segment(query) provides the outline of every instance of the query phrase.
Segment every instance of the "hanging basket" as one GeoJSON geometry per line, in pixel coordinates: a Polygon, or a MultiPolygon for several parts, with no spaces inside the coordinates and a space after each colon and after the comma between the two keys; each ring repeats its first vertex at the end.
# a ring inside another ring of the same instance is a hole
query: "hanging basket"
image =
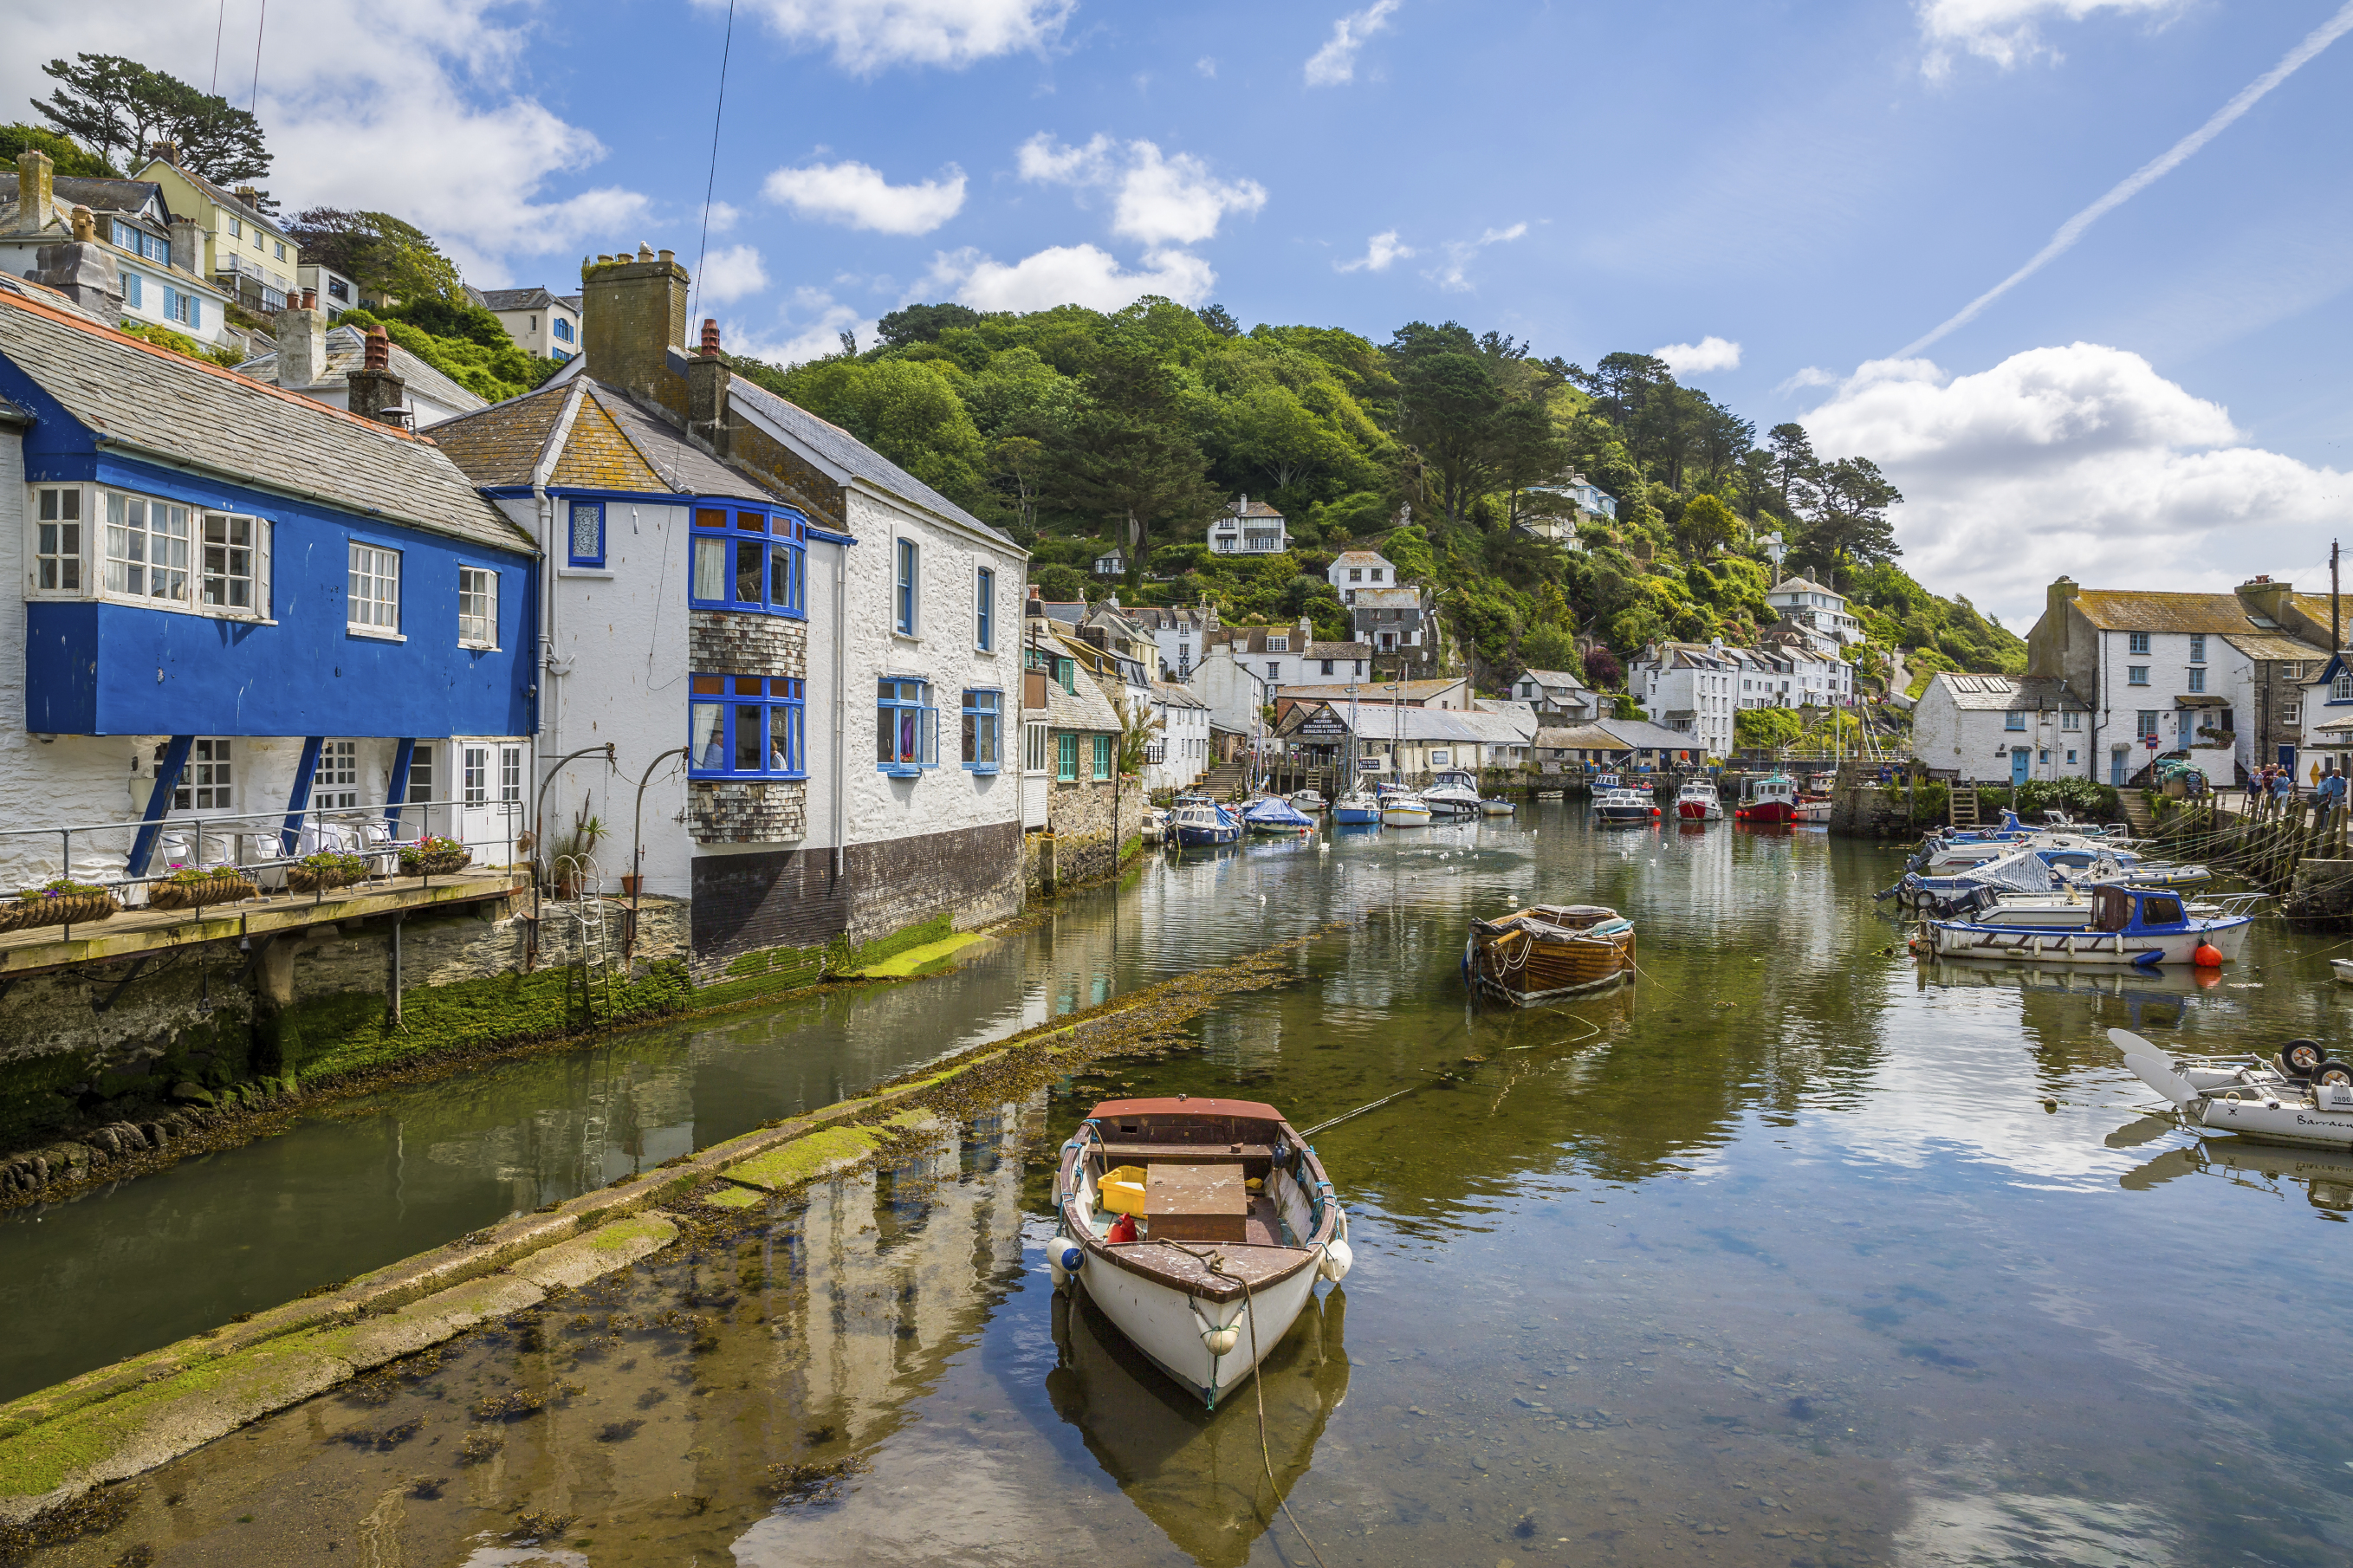
{"type": "Polygon", "coordinates": [[[411,876],[439,876],[452,874],[466,868],[471,862],[471,851],[462,846],[420,850],[405,847],[400,852],[399,859],[402,874],[411,876]]]}
{"type": "Polygon", "coordinates": [[[371,873],[370,862],[363,857],[333,851],[323,851],[305,858],[286,868],[287,886],[292,891],[311,893],[332,891],[364,881],[371,873]]]}
{"type": "Polygon", "coordinates": [[[55,895],[40,894],[14,900],[4,908],[10,921],[5,930],[24,930],[56,925],[79,924],[104,920],[117,913],[119,907],[113,896],[107,891],[55,895]]]}
{"type": "Polygon", "coordinates": [[[257,885],[234,872],[221,872],[198,879],[161,881],[151,885],[148,902],[151,909],[164,910],[192,909],[241,901],[258,896],[257,885]]]}

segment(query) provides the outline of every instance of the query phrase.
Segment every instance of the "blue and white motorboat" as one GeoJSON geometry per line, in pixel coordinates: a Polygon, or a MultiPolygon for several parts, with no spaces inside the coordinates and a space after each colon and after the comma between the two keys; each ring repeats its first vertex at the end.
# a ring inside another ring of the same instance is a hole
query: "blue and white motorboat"
{"type": "Polygon", "coordinates": [[[2011,925],[1968,920],[1924,921],[1916,950],[1943,958],[1990,958],[2053,964],[2155,967],[2166,964],[2195,964],[2207,968],[2235,960],[2243,950],[2253,919],[2245,913],[2199,915],[2186,909],[2180,893],[2172,890],[2106,883],[2091,889],[2091,915],[2088,923],[2011,925]]]}
{"type": "Polygon", "coordinates": [[[1335,824],[1345,826],[1379,826],[1382,807],[1378,797],[1373,791],[1360,787],[1343,795],[1331,808],[1335,824]]]}
{"type": "Polygon", "coordinates": [[[1313,830],[1314,824],[1313,819],[1279,796],[1262,796],[1253,801],[1241,811],[1240,817],[1245,829],[1253,833],[1295,835],[1313,830]]]}
{"type": "Polygon", "coordinates": [[[1180,797],[1171,807],[1165,830],[1175,843],[1184,848],[1225,847],[1239,842],[1243,826],[1235,816],[1203,796],[1180,797]]]}
{"type": "Polygon", "coordinates": [[[1466,770],[1448,769],[1436,772],[1432,784],[1419,794],[1434,816],[1466,817],[1480,815],[1482,805],[1475,775],[1466,770]]]}
{"type": "Polygon", "coordinates": [[[1905,907],[1950,916],[1962,915],[1997,896],[2086,890],[2105,883],[2127,883],[2145,888],[2187,889],[2203,885],[2212,875],[2203,867],[2168,865],[2148,861],[2121,847],[2013,846],[2006,856],[1936,876],[1910,870],[1890,890],[1905,907]]]}
{"type": "Polygon", "coordinates": [[[1596,791],[1590,808],[1595,820],[1603,825],[1650,825],[1660,819],[1662,813],[1648,791],[1623,787],[1596,791]]]}

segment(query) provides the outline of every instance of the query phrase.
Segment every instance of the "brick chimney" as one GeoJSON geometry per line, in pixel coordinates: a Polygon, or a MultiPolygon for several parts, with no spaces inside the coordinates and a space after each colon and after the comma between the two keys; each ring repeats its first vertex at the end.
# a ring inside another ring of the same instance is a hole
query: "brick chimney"
{"type": "Polygon", "coordinates": [[[685,386],[668,370],[668,351],[685,348],[690,277],[668,249],[657,253],[642,243],[635,258],[625,253],[595,261],[583,273],[582,335],[586,374],[687,413],[685,386]]]}
{"type": "Polygon", "coordinates": [[[1295,647],[1300,654],[1304,655],[1310,647],[1314,635],[1312,619],[1303,614],[1298,622],[1298,634],[1295,647]]]}
{"type": "Polygon", "coordinates": [[[192,276],[201,276],[203,268],[203,228],[193,217],[179,216],[173,219],[170,226],[170,247],[171,265],[175,269],[192,276]]]}
{"type": "Polygon", "coordinates": [[[2283,582],[2274,582],[2267,575],[2257,575],[2238,586],[2234,591],[2243,605],[2253,614],[2264,616],[2282,627],[2291,626],[2295,613],[2293,607],[2293,584],[2283,582]]]}
{"type": "Polygon", "coordinates": [[[390,339],[381,325],[367,329],[363,367],[348,373],[348,411],[359,416],[399,427],[403,423],[401,416],[385,417],[386,410],[404,406],[405,381],[389,368],[390,339]]]}
{"type": "Polygon", "coordinates": [[[721,352],[719,328],[715,319],[705,318],[702,325],[700,353],[688,363],[686,378],[687,407],[690,433],[707,440],[719,455],[727,456],[731,447],[727,399],[732,373],[721,352]]]}
{"type": "Polygon", "coordinates": [[[327,370],[326,326],[323,313],[317,310],[315,290],[304,289],[277,317],[274,322],[278,347],[277,383],[282,389],[297,391],[314,385],[327,370]]]}
{"type": "Polygon", "coordinates": [[[72,239],[40,246],[35,254],[36,268],[26,275],[33,280],[61,291],[77,305],[111,326],[120,325],[123,298],[119,273],[111,249],[96,241],[95,216],[88,207],[78,205],[71,209],[72,239]]]}
{"type": "Polygon", "coordinates": [[[27,148],[16,158],[19,200],[18,210],[12,232],[26,234],[44,233],[54,220],[54,162],[46,154],[27,148]]]}

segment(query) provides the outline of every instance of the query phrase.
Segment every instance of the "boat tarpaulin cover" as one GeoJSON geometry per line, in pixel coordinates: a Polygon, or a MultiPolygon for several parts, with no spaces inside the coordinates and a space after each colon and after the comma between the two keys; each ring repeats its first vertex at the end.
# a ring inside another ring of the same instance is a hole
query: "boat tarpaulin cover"
{"type": "Polygon", "coordinates": [[[1241,816],[1248,825],[1263,827],[1312,827],[1314,824],[1313,819],[1279,797],[1268,796],[1255,801],[1242,811],[1241,816]]]}

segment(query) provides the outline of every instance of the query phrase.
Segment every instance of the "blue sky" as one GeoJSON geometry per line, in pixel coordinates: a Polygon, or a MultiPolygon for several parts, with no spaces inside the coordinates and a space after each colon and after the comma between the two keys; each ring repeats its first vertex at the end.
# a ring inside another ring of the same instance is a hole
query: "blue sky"
{"type": "MultiPolygon", "coordinates": [[[[2234,8],[2158,0],[1931,0],[1928,4],[1611,5],[1371,0],[1366,5],[1111,5],[1087,0],[738,0],[702,303],[738,349],[798,358],[912,298],[1029,309],[1070,297],[1106,307],[1149,288],[1257,321],[1336,323],[1379,341],[1404,321],[1454,318],[1574,360],[1685,344],[1684,374],[1760,424],[1805,419],[1827,450],[1878,457],[1911,497],[1898,521],[1915,573],[2023,622],[2058,571],[2113,585],[2221,586],[2257,570],[2309,582],[2352,498],[2353,352],[2344,298],[2353,276],[2353,39],[2329,43],[2197,153],[2103,217],[2070,249],[1909,362],[1888,361],[2031,258],[2065,220],[2192,131],[2340,12],[2330,0],[2234,8]]],[[[421,0],[395,13],[321,0],[263,38],[260,100],[286,200],[388,207],[440,235],[479,284],[571,280],[580,255],[649,242],[696,257],[726,5],[421,0]]],[[[164,7],[111,0],[28,0],[29,34],[0,87],[37,89],[27,58],[78,48],[123,51],[204,84],[219,25],[234,96],[249,91],[257,0],[164,7]]]]}

